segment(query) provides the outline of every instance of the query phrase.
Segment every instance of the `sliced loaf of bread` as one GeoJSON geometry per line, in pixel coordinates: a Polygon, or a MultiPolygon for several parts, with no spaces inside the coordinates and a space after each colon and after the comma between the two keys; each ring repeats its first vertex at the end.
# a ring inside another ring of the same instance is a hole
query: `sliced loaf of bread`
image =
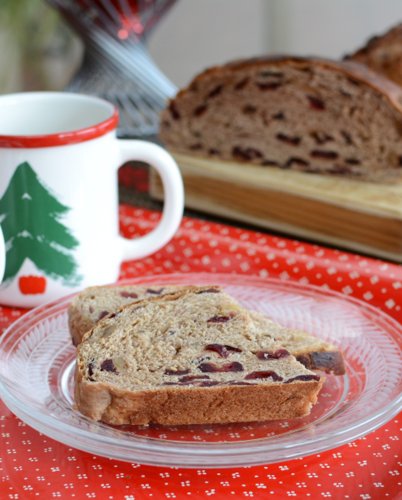
{"type": "Polygon", "coordinates": [[[354,179],[389,183],[402,178],[402,111],[400,87],[361,64],[311,58],[283,57],[267,57],[235,61],[224,65],[209,68],[194,78],[187,88],[180,90],[161,115],[160,136],[163,143],[173,153],[183,153],[190,156],[228,161],[228,169],[232,163],[257,166],[262,169],[273,167],[311,173],[336,175],[354,179]]]}
{"type": "Polygon", "coordinates": [[[255,325],[247,311],[228,295],[216,287],[186,287],[174,293],[147,299],[126,306],[100,320],[85,336],[77,350],[75,401],[78,409],[89,418],[111,424],[192,424],[260,421],[274,419],[289,419],[307,415],[316,401],[324,378],[308,370],[274,339],[267,327],[260,328],[255,325]]]}
{"type": "MultiPolygon", "coordinates": [[[[83,291],[74,298],[69,307],[68,314],[69,326],[74,345],[78,345],[86,332],[93,328],[98,321],[107,315],[116,311],[124,305],[152,297],[163,295],[181,290],[183,287],[176,285],[163,286],[159,285],[147,286],[127,285],[112,287],[92,287],[83,291]]],[[[253,312],[251,316],[254,323],[260,328],[264,328],[266,323],[270,332],[275,331],[275,339],[281,344],[294,356],[309,369],[320,370],[337,375],[341,375],[345,373],[344,363],[342,353],[332,344],[321,340],[314,336],[302,331],[282,327],[263,315],[253,312]]]]}

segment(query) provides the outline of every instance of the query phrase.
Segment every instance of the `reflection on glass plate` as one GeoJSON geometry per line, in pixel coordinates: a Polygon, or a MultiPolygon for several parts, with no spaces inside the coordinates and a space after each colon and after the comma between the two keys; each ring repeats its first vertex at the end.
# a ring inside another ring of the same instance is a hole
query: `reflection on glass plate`
{"type": "Polygon", "coordinates": [[[330,449],[364,435],[385,423],[397,413],[401,405],[400,383],[402,370],[401,351],[402,328],[387,315],[358,301],[327,290],[276,280],[242,276],[191,273],[183,275],[166,275],[130,280],[125,284],[220,284],[246,307],[263,313],[287,326],[303,329],[335,344],[343,350],[347,372],[343,377],[327,376],[317,404],[308,417],[293,420],[242,424],[164,427],[160,426],[140,427],[131,426],[113,427],[91,421],[76,411],[73,405],[75,351],[70,340],[67,323],[67,310],[71,296],[31,311],[11,326],[3,335],[0,346],[0,394],[6,404],[17,416],[42,433],[75,448],[116,459],[156,465],[166,465],[186,467],[225,467],[277,462],[330,449]]]}

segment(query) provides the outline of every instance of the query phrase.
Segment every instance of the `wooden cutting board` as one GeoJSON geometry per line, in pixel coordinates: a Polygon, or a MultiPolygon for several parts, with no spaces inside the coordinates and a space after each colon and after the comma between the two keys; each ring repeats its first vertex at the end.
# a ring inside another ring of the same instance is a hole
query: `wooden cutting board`
{"type": "MultiPolygon", "coordinates": [[[[196,158],[180,154],[173,154],[183,175],[187,207],[289,234],[362,252],[402,263],[402,182],[390,185],[358,181],[272,168],[263,168],[236,163],[196,158]]],[[[150,193],[154,198],[163,199],[163,192],[159,176],[153,170],[151,176],[150,193]]]]}

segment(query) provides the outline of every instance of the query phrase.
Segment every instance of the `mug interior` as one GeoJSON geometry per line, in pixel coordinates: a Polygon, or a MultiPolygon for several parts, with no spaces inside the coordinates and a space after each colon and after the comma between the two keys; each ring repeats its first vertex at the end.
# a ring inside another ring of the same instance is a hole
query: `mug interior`
{"type": "Polygon", "coordinates": [[[57,92],[32,92],[0,96],[0,135],[3,141],[8,137],[35,137],[42,136],[82,134],[90,130],[107,128],[111,130],[117,126],[117,111],[113,104],[96,97],[71,93],[57,92]]]}

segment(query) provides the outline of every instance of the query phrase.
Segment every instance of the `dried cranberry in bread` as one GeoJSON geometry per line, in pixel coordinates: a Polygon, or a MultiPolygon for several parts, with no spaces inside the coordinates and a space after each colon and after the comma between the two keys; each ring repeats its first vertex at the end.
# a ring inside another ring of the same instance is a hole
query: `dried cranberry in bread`
{"type": "Polygon", "coordinates": [[[330,174],[370,181],[389,182],[402,178],[402,107],[400,101],[401,91],[399,87],[360,64],[308,58],[279,57],[243,60],[208,69],[193,79],[189,86],[178,93],[161,115],[160,138],[171,152],[260,166],[261,168],[274,167],[323,174],[330,174]]]}
{"type": "Polygon", "coordinates": [[[112,424],[193,424],[255,421],[301,417],[309,413],[323,382],[321,377],[308,370],[274,340],[267,329],[261,330],[256,328],[246,310],[218,288],[206,287],[189,287],[177,292],[130,304],[99,321],[78,347],[76,372],[75,401],[78,409],[89,418],[112,424]]]}
{"type": "Polygon", "coordinates": [[[355,61],[364,64],[376,72],[388,78],[398,84],[402,86],[402,24],[399,24],[380,36],[374,36],[367,42],[365,46],[359,49],[352,54],[346,56],[345,59],[355,61]]]}
{"type": "MultiPolygon", "coordinates": [[[[97,322],[108,314],[117,311],[121,306],[151,297],[179,291],[183,287],[175,285],[165,286],[160,285],[146,286],[126,286],[111,287],[91,287],[83,291],[74,298],[68,310],[69,326],[74,345],[78,345],[86,332],[92,328],[97,322]]],[[[310,369],[320,370],[337,375],[341,375],[345,373],[343,357],[340,351],[333,345],[323,341],[305,332],[298,330],[292,330],[275,324],[269,319],[258,313],[252,312],[251,316],[253,321],[258,328],[264,328],[266,323],[271,333],[275,327],[275,338],[280,343],[305,366],[310,369]]]]}

